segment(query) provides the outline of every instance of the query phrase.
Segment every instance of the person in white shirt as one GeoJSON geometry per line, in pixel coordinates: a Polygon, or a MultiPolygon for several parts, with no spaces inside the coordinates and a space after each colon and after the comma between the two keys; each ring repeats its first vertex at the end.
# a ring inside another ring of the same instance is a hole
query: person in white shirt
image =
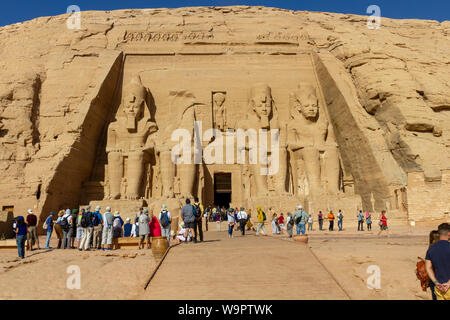
{"type": "Polygon", "coordinates": [[[244,208],[242,207],[241,207],[239,212],[238,212],[237,216],[239,223],[239,227],[241,231],[242,236],[246,235],[245,234],[245,227],[247,223],[247,220],[248,216],[244,208]]]}
{"type": "Polygon", "coordinates": [[[171,213],[167,210],[167,206],[163,203],[158,219],[160,223],[161,227],[161,235],[162,237],[166,237],[169,244],[170,244],[170,240],[171,222],[171,213]]]}
{"type": "Polygon", "coordinates": [[[187,242],[191,241],[191,232],[189,231],[187,238],[185,237],[186,235],[186,231],[185,227],[184,222],[181,222],[179,225],[180,229],[176,237],[179,241],[179,242],[183,243],[187,240],[187,242]]]}
{"type": "Polygon", "coordinates": [[[312,225],[313,225],[313,221],[312,214],[311,214],[308,219],[308,231],[311,230],[311,231],[313,230],[312,225]]]}

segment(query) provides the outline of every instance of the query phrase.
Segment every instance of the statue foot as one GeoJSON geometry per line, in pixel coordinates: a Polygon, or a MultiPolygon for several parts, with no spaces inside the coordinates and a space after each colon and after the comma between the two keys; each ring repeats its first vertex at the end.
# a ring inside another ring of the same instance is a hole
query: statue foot
{"type": "Polygon", "coordinates": [[[108,200],[116,200],[120,199],[121,195],[122,194],[118,193],[114,195],[110,195],[108,198],[108,200]]]}
{"type": "Polygon", "coordinates": [[[134,195],[128,195],[127,194],[126,199],[131,200],[138,200],[139,197],[134,195]]]}

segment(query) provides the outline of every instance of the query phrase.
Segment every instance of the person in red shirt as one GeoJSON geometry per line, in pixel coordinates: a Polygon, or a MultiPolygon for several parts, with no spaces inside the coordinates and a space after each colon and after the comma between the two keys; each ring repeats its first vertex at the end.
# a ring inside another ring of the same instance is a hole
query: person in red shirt
{"type": "Polygon", "coordinates": [[[150,233],[150,237],[161,237],[161,227],[159,223],[157,218],[154,216],[153,215],[151,222],[149,223],[150,233]]]}
{"type": "Polygon", "coordinates": [[[386,211],[384,210],[382,210],[381,215],[381,217],[379,222],[380,230],[378,234],[379,235],[380,235],[382,231],[386,230],[386,232],[388,228],[387,224],[387,220],[386,215],[385,217],[386,211]]]}
{"type": "Polygon", "coordinates": [[[28,229],[27,236],[27,247],[31,250],[33,250],[33,246],[36,242],[39,250],[40,249],[39,240],[37,233],[37,216],[35,215],[31,209],[29,209],[28,212],[26,219],[28,229]]]}
{"type": "Polygon", "coordinates": [[[284,231],[283,231],[285,227],[284,226],[284,218],[283,213],[280,213],[280,217],[279,215],[278,221],[281,233],[284,233],[284,231]]]}

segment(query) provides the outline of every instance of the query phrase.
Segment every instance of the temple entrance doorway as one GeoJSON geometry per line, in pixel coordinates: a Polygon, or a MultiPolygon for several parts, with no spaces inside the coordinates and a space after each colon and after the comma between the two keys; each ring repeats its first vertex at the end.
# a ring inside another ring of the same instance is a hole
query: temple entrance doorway
{"type": "Polygon", "coordinates": [[[222,207],[229,208],[231,201],[232,190],[231,187],[231,173],[214,173],[214,201],[215,205],[222,207]]]}

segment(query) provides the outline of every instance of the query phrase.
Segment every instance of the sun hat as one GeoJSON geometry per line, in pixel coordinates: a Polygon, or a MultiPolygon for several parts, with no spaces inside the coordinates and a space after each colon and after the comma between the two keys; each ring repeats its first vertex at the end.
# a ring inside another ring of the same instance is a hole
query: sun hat
{"type": "Polygon", "coordinates": [[[132,219],[128,217],[127,219],[126,217],[126,221],[128,224],[131,220],[132,219]]]}
{"type": "Polygon", "coordinates": [[[33,214],[33,213],[32,209],[28,209],[28,214],[33,214]]]}
{"type": "Polygon", "coordinates": [[[167,207],[164,203],[161,208],[163,210],[167,210],[167,207]]]}
{"type": "Polygon", "coordinates": [[[299,204],[298,209],[302,209],[302,205],[300,205],[299,204]]]}
{"type": "Polygon", "coordinates": [[[119,211],[115,211],[114,216],[116,217],[120,216],[120,215],[119,211]]]}
{"type": "Polygon", "coordinates": [[[98,211],[100,211],[101,207],[100,206],[96,206],[95,210],[98,211]]]}
{"type": "Polygon", "coordinates": [[[107,206],[106,209],[107,212],[111,212],[111,207],[107,206]]]}

